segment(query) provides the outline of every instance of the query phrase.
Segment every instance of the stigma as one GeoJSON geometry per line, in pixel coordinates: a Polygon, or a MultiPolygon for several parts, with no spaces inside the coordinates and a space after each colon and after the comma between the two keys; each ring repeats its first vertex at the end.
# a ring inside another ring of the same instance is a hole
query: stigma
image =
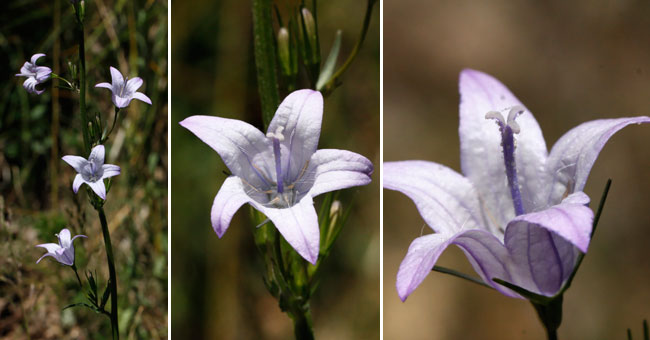
{"type": "Polygon", "coordinates": [[[486,114],[485,118],[495,120],[500,129],[501,137],[501,143],[503,154],[506,175],[516,216],[521,215],[525,213],[520,191],[517,174],[515,156],[515,142],[514,135],[520,133],[520,127],[516,120],[518,116],[525,112],[525,108],[519,105],[511,107],[506,121],[500,112],[496,111],[491,111],[486,114]]]}

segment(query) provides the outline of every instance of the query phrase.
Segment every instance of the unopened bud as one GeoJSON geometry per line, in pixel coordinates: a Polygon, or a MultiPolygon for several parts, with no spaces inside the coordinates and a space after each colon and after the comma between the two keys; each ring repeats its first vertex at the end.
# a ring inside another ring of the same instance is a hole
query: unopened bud
{"type": "Polygon", "coordinates": [[[317,29],[314,17],[311,13],[307,8],[303,8],[301,12],[302,14],[302,21],[304,26],[305,40],[305,44],[308,49],[306,52],[306,56],[310,64],[320,64],[320,56],[318,42],[318,36],[317,29]]]}
{"type": "Polygon", "coordinates": [[[340,201],[338,200],[334,200],[331,205],[330,208],[330,218],[333,218],[338,215],[342,212],[342,205],[340,201]]]}
{"type": "Polygon", "coordinates": [[[281,27],[278,33],[277,39],[278,49],[278,56],[281,67],[282,72],[285,76],[289,76],[291,73],[291,64],[290,45],[290,41],[289,32],[286,27],[281,27]]]}

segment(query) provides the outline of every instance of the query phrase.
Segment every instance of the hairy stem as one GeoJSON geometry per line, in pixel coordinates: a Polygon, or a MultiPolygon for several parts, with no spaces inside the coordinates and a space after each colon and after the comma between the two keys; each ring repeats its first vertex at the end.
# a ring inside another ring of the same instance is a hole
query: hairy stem
{"type": "Polygon", "coordinates": [[[252,0],[254,44],[254,49],[258,88],[261,104],[262,116],[265,128],[268,126],[279,104],[278,84],[276,72],[276,58],[273,29],[271,0],[252,0]]]}
{"type": "Polygon", "coordinates": [[[111,311],[110,316],[112,329],[113,339],[119,339],[118,315],[117,280],[114,262],[114,258],[108,225],[103,207],[98,207],[97,209],[101,223],[105,246],[109,270],[110,282],[109,288],[111,291],[111,311]]]}

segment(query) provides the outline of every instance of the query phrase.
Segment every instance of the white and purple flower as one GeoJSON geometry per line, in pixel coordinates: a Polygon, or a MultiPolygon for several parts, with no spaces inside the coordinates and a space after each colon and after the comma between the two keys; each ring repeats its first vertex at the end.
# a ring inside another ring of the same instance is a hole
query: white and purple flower
{"type": "Polygon", "coordinates": [[[112,84],[105,82],[96,84],[95,87],[110,89],[112,93],[112,101],[117,108],[124,108],[128,106],[133,99],[136,99],[151,105],[152,103],[149,97],[140,92],[135,91],[142,86],[143,81],[140,77],[136,77],[129,79],[125,79],[119,71],[115,67],[110,67],[110,71],[112,79],[112,84]]]}
{"type": "Polygon", "coordinates": [[[459,246],[483,281],[507,296],[522,297],[492,280],[498,278],[537,294],[551,296],[557,294],[573,272],[579,253],[588,250],[594,214],[588,207],[589,197],[582,192],[595,160],[609,138],[625,126],[650,122],[650,117],[640,117],[596,120],[579,125],[564,135],[548,153],[542,133],[534,117],[503,84],[489,75],[473,70],[464,70],[460,76],[460,133],[462,175],[438,163],[420,161],[384,162],[384,188],[402,192],[413,200],[425,221],[436,233],[415,238],[398,270],[396,286],[400,298],[404,301],[431,271],[441,253],[451,244],[459,246]]]}
{"type": "Polygon", "coordinates": [[[78,156],[68,155],[61,158],[74,168],[78,173],[75,177],[72,188],[76,194],[80,186],[85,183],[100,197],[106,201],[106,189],[103,180],[120,174],[120,167],[112,164],[104,164],[105,154],[105,150],[103,145],[97,145],[92,149],[88,159],[78,156]]]}
{"type": "Polygon", "coordinates": [[[235,212],[244,204],[248,203],[268,217],[287,241],[304,259],[315,264],[318,257],[320,237],[318,221],[312,198],[323,193],[370,183],[374,165],[366,158],[350,151],[331,149],[316,150],[321,129],[323,107],[323,99],[320,92],[309,90],[298,90],[287,96],[277,110],[265,134],[251,125],[238,120],[207,116],[191,116],[180,123],[216,151],[233,174],[226,179],[214,200],[211,215],[212,225],[219,238],[225,233],[235,212]]]}
{"type": "Polygon", "coordinates": [[[49,67],[43,66],[37,66],[36,63],[37,60],[46,55],[42,53],[38,53],[33,55],[30,61],[26,61],[22,67],[19,74],[16,74],[17,77],[27,77],[23,84],[23,86],[27,92],[38,95],[42,94],[45,90],[38,90],[36,86],[45,82],[50,78],[52,71],[49,67]]]}
{"type": "Polygon", "coordinates": [[[70,266],[74,266],[75,254],[73,243],[74,240],[79,237],[88,238],[84,235],[77,235],[71,238],[71,233],[67,228],[63,228],[60,233],[56,235],[59,240],[59,244],[53,243],[40,244],[35,247],[41,247],[46,249],[48,252],[38,259],[36,263],[38,263],[44,258],[50,256],[62,264],[70,266]]]}

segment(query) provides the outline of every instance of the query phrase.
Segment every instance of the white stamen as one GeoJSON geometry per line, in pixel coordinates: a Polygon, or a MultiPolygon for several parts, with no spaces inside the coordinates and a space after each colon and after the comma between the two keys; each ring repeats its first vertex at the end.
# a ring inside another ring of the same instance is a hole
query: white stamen
{"type": "Polygon", "coordinates": [[[267,132],[266,137],[269,138],[274,138],[281,142],[284,141],[284,137],[283,132],[284,128],[283,126],[279,126],[276,130],[275,132],[267,132]]]}
{"type": "Polygon", "coordinates": [[[500,112],[496,111],[489,111],[485,116],[486,119],[494,119],[498,120],[501,124],[499,125],[505,125],[505,120],[503,116],[500,112]]]}
{"type": "Polygon", "coordinates": [[[523,106],[517,105],[511,108],[508,115],[508,125],[509,125],[515,121],[515,119],[525,111],[525,109],[523,106]]]}

